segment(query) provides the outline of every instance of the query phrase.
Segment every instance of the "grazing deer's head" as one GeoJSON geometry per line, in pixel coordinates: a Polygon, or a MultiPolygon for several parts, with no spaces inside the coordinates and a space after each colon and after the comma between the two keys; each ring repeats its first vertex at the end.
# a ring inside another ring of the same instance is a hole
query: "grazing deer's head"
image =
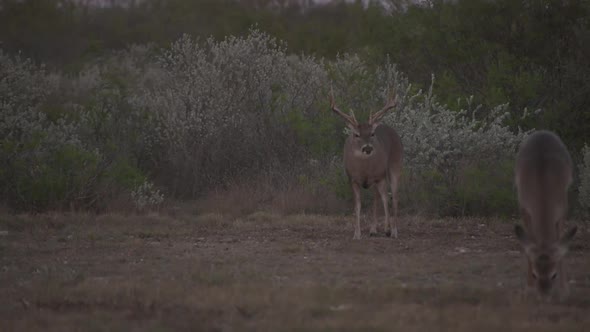
{"type": "Polygon", "coordinates": [[[561,298],[567,296],[569,289],[564,260],[570,242],[575,235],[577,230],[575,226],[563,232],[567,213],[568,188],[571,184],[573,167],[571,158],[566,147],[557,135],[549,131],[539,130],[527,137],[520,146],[516,157],[515,176],[520,211],[524,226],[515,226],[515,234],[521,245],[528,262],[527,271],[527,285],[529,290],[536,289],[538,295],[544,296],[551,295],[557,295],[561,298]]]}
{"type": "Polygon", "coordinates": [[[558,279],[560,271],[559,265],[568,250],[569,243],[575,235],[577,231],[577,227],[573,226],[560,238],[558,242],[547,245],[538,245],[527,235],[524,229],[519,225],[515,225],[515,233],[524,250],[526,256],[531,263],[531,272],[535,287],[541,294],[546,295],[551,292],[555,283],[558,279]]]}

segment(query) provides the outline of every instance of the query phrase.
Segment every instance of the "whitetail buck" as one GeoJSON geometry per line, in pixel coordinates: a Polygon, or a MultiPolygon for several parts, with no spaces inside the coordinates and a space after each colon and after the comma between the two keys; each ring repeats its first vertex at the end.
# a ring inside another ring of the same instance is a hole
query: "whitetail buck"
{"type": "Polygon", "coordinates": [[[557,295],[562,297],[568,294],[568,286],[563,264],[563,258],[567,251],[569,242],[578,230],[575,225],[562,235],[563,226],[567,211],[567,191],[572,179],[572,161],[567,149],[558,136],[548,131],[537,131],[528,137],[521,145],[516,158],[515,175],[520,211],[524,226],[515,225],[515,233],[523,248],[528,262],[527,285],[529,290],[536,289],[539,295],[557,295]]]}
{"type": "Polygon", "coordinates": [[[361,187],[366,188],[373,186],[375,194],[373,205],[374,218],[370,230],[370,235],[374,237],[377,233],[377,201],[380,197],[384,210],[385,235],[397,238],[397,207],[398,203],[397,192],[402,166],[403,147],[399,136],[394,129],[380,122],[386,112],[396,105],[395,97],[390,98],[384,107],[378,112],[370,115],[368,122],[359,124],[352,112],[348,115],[339,110],[335,105],[333,94],[330,94],[331,110],[344,119],[351,132],[345,143],[344,150],[344,164],[346,172],[352,187],[354,197],[356,218],[355,230],[353,239],[360,239],[361,187]],[[393,214],[390,218],[388,204],[388,187],[391,187],[393,214]]]}

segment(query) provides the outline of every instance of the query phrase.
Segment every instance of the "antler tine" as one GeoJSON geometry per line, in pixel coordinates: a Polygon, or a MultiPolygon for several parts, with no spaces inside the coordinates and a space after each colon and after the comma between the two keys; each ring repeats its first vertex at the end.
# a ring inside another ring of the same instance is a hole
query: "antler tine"
{"type": "Polygon", "coordinates": [[[373,115],[372,110],[369,119],[369,123],[373,124],[376,120],[377,121],[384,116],[387,111],[396,106],[397,102],[397,96],[393,90],[390,96],[392,96],[388,98],[388,101],[384,107],[379,111],[373,115]]]}
{"type": "Polygon", "coordinates": [[[351,115],[346,114],[336,107],[333,94],[333,90],[331,87],[331,93],[329,97],[330,99],[330,104],[332,111],[333,111],[344,119],[349,123],[354,126],[358,126],[358,123],[351,109],[351,115]]]}

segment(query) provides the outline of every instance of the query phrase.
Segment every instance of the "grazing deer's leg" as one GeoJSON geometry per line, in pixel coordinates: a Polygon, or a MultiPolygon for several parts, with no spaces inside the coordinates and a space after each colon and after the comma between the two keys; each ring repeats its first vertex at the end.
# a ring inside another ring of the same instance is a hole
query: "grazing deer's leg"
{"type": "Polygon", "coordinates": [[[380,197],[379,191],[375,185],[374,189],[373,210],[373,221],[370,228],[370,236],[376,236],[377,234],[378,211],[378,200],[380,197]]]}
{"type": "Polygon", "coordinates": [[[397,224],[397,215],[398,201],[397,190],[399,179],[393,174],[389,177],[389,178],[392,195],[392,215],[390,220],[391,236],[396,238],[398,237],[397,224]]]}
{"type": "MultiPolygon", "coordinates": [[[[535,282],[532,271],[533,270],[532,263],[529,257],[527,257],[527,288],[528,290],[532,290],[535,286],[535,282]]],[[[531,229],[531,220],[530,216],[526,211],[524,208],[520,207],[520,211],[521,217],[522,218],[525,229],[527,230],[531,229]]]]}
{"type": "Polygon", "coordinates": [[[390,218],[388,205],[387,194],[388,190],[387,189],[387,183],[384,178],[384,180],[380,181],[376,184],[378,192],[380,196],[383,207],[384,213],[384,219],[386,224],[389,223],[390,218]]]}
{"type": "MultiPolygon", "coordinates": [[[[559,285],[558,285],[560,292],[560,299],[566,298],[569,294],[569,283],[567,269],[564,265],[562,260],[561,262],[560,260],[558,268],[559,285]]],[[[564,221],[565,220],[561,219],[556,223],[556,232],[557,236],[556,240],[562,237],[564,221]]]]}
{"type": "Polygon", "coordinates": [[[567,268],[564,266],[563,262],[559,262],[558,272],[560,281],[559,279],[560,284],[558,285],[559,289],[559,294],[560,298],[558,299],[562,300],[566,298],[569,294],[569,284],[567,272],[567,268]]]}
{"type": "Polygon", "coordinates": [[[360,189],[359,184],[353,181],[352,186],[355,204],[355,211],[356,219],[355,230],[354,234],[353,239],[357,240],[361,238],[360,220],[361,208],[361,202],[360,189]]]}

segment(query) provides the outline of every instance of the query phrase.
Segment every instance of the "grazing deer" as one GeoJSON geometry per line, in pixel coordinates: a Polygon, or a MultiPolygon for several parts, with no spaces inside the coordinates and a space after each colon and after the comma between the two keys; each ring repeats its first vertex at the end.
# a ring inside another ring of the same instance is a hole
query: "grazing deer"
{"type": "Polygon", "coordinates": [[[356,218],[355,230],[353,239],[360,239],[361,234],[360,227],[361,197],[360,187],[367,188],[374,186],[373,217],[373,222],[370,229],[370,236],[375,236],[377,232],[377,201],[380,197],[384,209],[385,227],[386,235],[397,238],[397,206],[398,202],[397,191],[401,174],[403,149],[400,137],[393,128],[379,122],[387,112],[396,105],[395,97],[389,99],[385,106],[378,112],[370,115],[368,122],[359,124],[352,111],[350,115],[345,114],[336,107],[332,92],[330,99],[332,111],[344,119],[351,132],[345,143],[344,150],[344,164],[346,172],[352,187],[354,197],[356,218]],[[389,217],[388,198],[388,186],[391,186],[393,215],[389,217]]]}
{"type": "Polygon", "coordinates": [[[569,242],[574,236],[577,230],[575,225],[562,235],[563,224],[565,220],[567,211],[567,190],[572,181],[572,161],[567,149],[558,136],[548,131],[536,131],[525,140],[521,145],[516,158],[515,179],[521,216],[524,224],[524,228],[519,225],[515,225],[515,234],[522,245],[528,262],[527,283],[527,289],[536,289],[539,295],[558,295],[562,297],[568,294],[568,287],[563,265],[563,258],[567,251],[569,242]]]}

